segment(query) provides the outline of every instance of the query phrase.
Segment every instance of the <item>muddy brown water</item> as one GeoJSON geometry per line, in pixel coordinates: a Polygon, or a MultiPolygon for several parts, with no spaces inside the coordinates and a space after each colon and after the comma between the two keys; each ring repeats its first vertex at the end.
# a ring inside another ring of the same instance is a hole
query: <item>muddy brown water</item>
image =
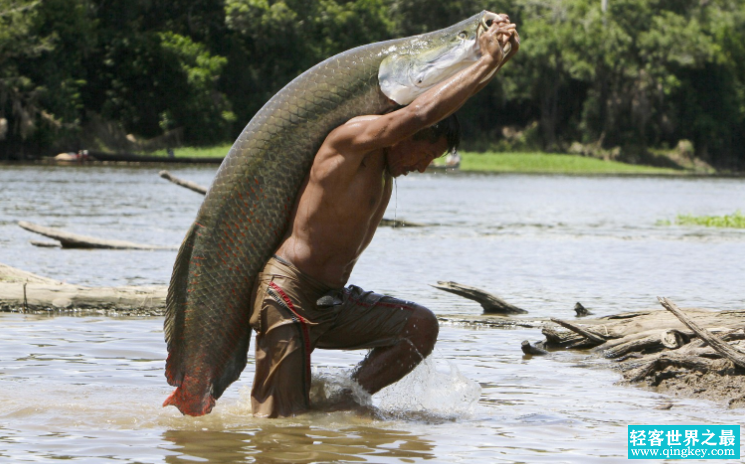
{"type": "MultiPolygon", "coordinates": [[[[500,329],[444,324],[433,356],[408,378],[373,397],[376,415],[317,412],[290,419],[270,420],[252,418],[248,398],[253,370],[252,355],[242,378],[228,389],[211,415],[200,418],[183,417],[173,408],[159,407],[172,388],[165,383],[162,318],[107,317],[95,314],[35,315],[0,313],[0,462],[58,462],[64,460],[85,463],[287,462],[358,462],[581,463],[626,461],[626,424],[740,424],[744,412],[711,402],[678,398],[617,384],[621,376],[607,367],[606,361],[576,353],[555,353],[546,358],[523,358],[519,342],[542,338],[538,329],[500,329]]],[[[399,180],[387,216],[431,225],[420,229],[381,229],[355,269],[351,283],[420,302],[442,316],[481,313],[479,305],[429,287],[438,280],[452,280],[489,290],[531,312],[523,320],[550,317],[572,318],[572,308],[578,300],[597,315],[654,307],[656,295],[668,296],[680,305],[732,310],[745,308],[745,231],[658,225],[678,214],[728,214],[745,207],[745,179],[445,174],[412,175],[399,180]]],[[[28,241],[41,239],[19,228],[15,221],[24,220],[88,235],[160,245],[179,244],[203,197],[158,178],[159,167],[61,167],[0,165],[0,262],[68,282],[88,285],[167,284],[175,251],[64,250],[32,247],[28,241]]],[[[318,351],[313,356],[315,386],[334,386],[365,353],[318,351]]],[[[174,175],[208,186],[215,167],[168,167],[174,175]]]]}

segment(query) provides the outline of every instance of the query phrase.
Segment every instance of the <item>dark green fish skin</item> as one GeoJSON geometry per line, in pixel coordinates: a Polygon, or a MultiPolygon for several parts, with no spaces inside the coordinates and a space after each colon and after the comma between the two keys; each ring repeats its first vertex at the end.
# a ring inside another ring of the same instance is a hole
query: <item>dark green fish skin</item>
{"type": "Polygon", "coordinates": [[[316,152],[329,132],[353,117],[366,114],[382,114],[398,106],[381,93],[378,81],[378,71],[381,61],[393,51],[400,53],[407,48],[425,49],[432,41],[455,35],[462,30],[476,31],[483,12],[449,28],[423,35],[362,46],[334,56],[306,71],[276,94],[253,118],[236,141],[222,164],[202,205],[179,250],[169,287],[164,328],[168,351],[166,375],[169,384],[177,387],[163,404],[177,406],[182,413],[194,416],[208,414],[225,389],[239,377],[246,364],[250,338],[251,295],[255,277],[278,246],[287,229],[291,210],[300,187],[309,170],[316,152]]]}

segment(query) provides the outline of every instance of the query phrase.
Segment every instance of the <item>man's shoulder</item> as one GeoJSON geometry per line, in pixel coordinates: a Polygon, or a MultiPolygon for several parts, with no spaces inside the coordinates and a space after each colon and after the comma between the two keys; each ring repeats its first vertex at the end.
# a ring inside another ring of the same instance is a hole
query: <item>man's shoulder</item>
{"type": "Polygon", "coordinates": [[[328,158],[337,155],[365,155],[370,151],[368,147],[363,147],[357,146],[356,137],[365,130],[365,125],[381,117],[380,115],[362,115],[354,117],[332,130],[325,139],[317,153],[316,157],[316,161],[323,161],[328,158]]]}
{"type": "Polygon", "coordinates": [[[365,125],[380,118],[380,115],[361,115],[352,118],[334,129],[327,137],[326,142],[333,142],[337,140],[351,137],[363,130],[365,125]]]}

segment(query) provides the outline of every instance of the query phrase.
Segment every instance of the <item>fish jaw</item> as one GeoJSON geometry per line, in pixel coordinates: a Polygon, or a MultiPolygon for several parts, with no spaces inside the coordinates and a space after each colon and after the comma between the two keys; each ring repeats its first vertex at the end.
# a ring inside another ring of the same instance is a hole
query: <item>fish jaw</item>
{"type": "Polygon", "coordinates": [[[495,20],[500,20],[501,16],[486,10],[448,28],[417,36],[409,43],[391,52],[381,63],[378,74],[378,78],[381,90],[386,96],[400,105],[406,105],[430,88],[471,65],[481,57],[478,38],[495,20]]]}

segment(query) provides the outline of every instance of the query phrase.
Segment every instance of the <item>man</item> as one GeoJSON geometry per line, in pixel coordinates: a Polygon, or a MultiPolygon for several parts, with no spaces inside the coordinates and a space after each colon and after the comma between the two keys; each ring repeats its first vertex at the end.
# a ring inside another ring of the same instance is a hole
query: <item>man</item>
{"type": "Polygon", "coordinates": [[[455,149],[459,140],[459,129],[453,113],[484,86],[495,73],[519,49],[519,39],[514,25],[504,16],[481,35],[478,42],[483,56],[474,64],[417,97],[410,105],[388,114],[356,117],[335,129],[328,135],[315,157],[309,175],[302,186],[291,217],[291,226],[274,256],[257,277],[251,326],[256,330],[256,372],[252,392],[252,406],[255,415],[273,417],[298,414],[309,410],[310,354],[314,348],[337,349],[373,349],[356,369],[352,377],[366,393],[372,394],[403,377],[433,350],[438,334],[438,323],[432,312],[417,304],[363,290],[353,285],[345,286],[358,258],[371,241],[391,197],[393,178],[415,171],[423,172],[433,159],[455,149]],[[506,57],[502,47],[509,40],[513,46],[506,57]]]}

